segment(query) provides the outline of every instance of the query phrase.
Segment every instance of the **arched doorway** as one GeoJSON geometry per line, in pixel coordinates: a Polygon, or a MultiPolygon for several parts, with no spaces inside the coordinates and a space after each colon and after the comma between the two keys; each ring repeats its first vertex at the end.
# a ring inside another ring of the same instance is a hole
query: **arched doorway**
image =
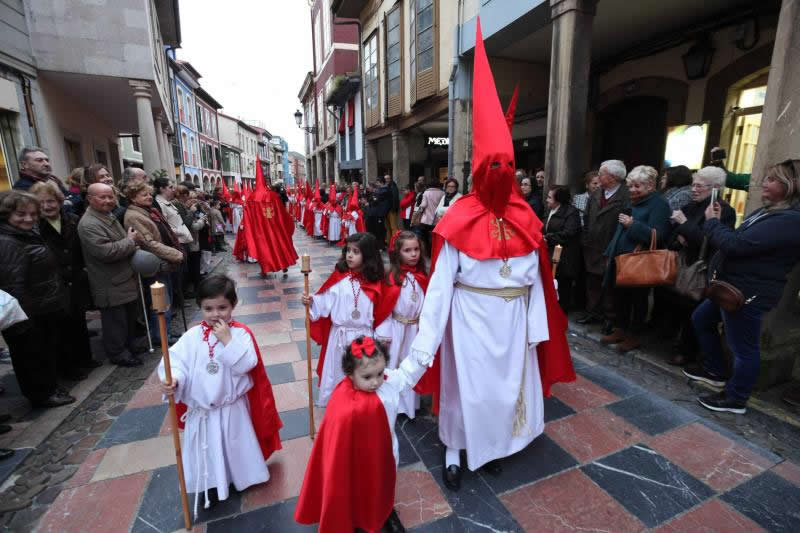
{"type": "Polygon", "coordinates": [[[598,115],[597,137],[599,152],[595,151],[595,160],[621,159],[629,170],[638,165],[650,165],[659,170],[663,163],[666,142],[668,101],[662,97],[642,95],[629,98],[611,105],[598,115]]]}
{"type": "Polygon", "coordinates": [[[209,183],[208,176],[206,175],[203,176],[202,187],[203,191],[208,191],[209,189],[209,183]]]}

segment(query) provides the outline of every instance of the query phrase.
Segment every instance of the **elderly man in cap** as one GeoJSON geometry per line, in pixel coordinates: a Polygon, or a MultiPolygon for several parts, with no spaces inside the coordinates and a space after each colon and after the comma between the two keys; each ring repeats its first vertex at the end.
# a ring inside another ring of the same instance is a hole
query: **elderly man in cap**
{"type": "Polygon", "coordinates": [[[101,313],[103,342],[105,353],[111,362],[120,366],[140,366],[143,360],[136,358],[134,344],[138,298],[137,278],[130,264],[131,258],[136,251],[141,238],[132,227],[126,232],[112,213],[117,204],[113,189],[106,184],[94,183],[87,190],[88,209],[77,226],[94,301],[101,313]]]}

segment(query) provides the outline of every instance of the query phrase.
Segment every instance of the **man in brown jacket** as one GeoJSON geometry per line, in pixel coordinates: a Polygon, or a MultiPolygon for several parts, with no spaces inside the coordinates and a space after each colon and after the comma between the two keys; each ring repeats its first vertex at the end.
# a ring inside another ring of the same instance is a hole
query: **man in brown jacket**
{"type": "Polygon", "coordinates": [[[624,163],[618,160],[610,160],[602,162],[598,174],[602,187],[589,197],[584,217],[583,240],[583,249],[586,272],[587,313],[576,322],[583,324],[588,324],[605,319],[604,331],[610,329],[610,322],[613,317],[613,302],[609,291],[603,291],[602,284],[608,261],[604,253],[617,228],[619,215],[625,209],[630,207],[630,197],[625,181],[627,173],[624,163]]]}
{"type": "Polygon", "coordinates": [[[113,189],[107,185],[96,183],[89,187],[87,193],[88,208],[78,224],[78,230],[94,302],[101,311],[102,337],[105,353],[111,362],[120,366],[139,366],[143,361],[135,356],[134,344],[137,312],[138,287],[136,275],[129,264],[141,238],[133,228],[126,232],[112,213],[117,204],[113,189]]]}

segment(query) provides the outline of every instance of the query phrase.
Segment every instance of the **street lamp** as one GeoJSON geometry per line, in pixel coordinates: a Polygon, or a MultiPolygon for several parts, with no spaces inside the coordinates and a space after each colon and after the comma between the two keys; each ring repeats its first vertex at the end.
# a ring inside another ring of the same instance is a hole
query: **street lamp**
{"type": "Polygon", "coordinates": [[[303,114],[297,109],[294,115],[297,125],[300,129],[305,131],[308,133],[313,134],[317,133],[317,127],[313,126],[302,126],[303,114]]]}

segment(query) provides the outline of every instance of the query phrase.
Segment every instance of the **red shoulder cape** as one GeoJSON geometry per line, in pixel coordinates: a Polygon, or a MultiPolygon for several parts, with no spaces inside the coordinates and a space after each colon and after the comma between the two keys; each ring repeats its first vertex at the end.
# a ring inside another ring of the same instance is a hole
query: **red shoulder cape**
{"type": "MultiPolygon", "coordinates": [[[[279,434],[282,424],[276,408],[272,388],[266,373],[264,363],[257,343],[253,333],[246,325],[233,321],[230,326],[244,329],[251,337],[258,361],[257,365],[248,373],[253,381],[253,386],[247,393],[250,417],[265,461],[270,457],[273,452],[282,448],[279,434]]],[[[176,410],[180,428],[184,429],[184,423],[181,419],[188,408],[184,403],[176,403],[176,410]]]]}
{"type": "MultiPolygon", "coordinates": [[[[321,377],[326,353],[328,340],[332,326],[332,320],[328,317],[320,317],[318,320],[311,322],[311,337],[317,344],[321,346],[321,351],[316,370],[318,376],[321,377]]],[[[382,315],[378,313],[381,296],[381,282],[368,282],[361,280],[361,289],[369,298],[373,304],[373,328],[383,322],[388,315],[382,315]]],[[[349,272],[341,272],[336,269],[315,294],[321,294],[327,291],[334,285],[349,275],[349,272]]]]}
{"type": "MultiPolygon", "coordinates": [[[[566,317],[558,303],[558,298],[553,281],[552,272],[546,241],[542,240],[539,250],[539,264],[542,281],[546,307],[549,335],[550,340],[537,344],[537,356],[544,397],[550,397],[552,385],[559,382],[570,382],[576,379],[566,335],[568,324],[566,317]]],[[[436,357],[433,365],[423,376],[415,388],[418,393],[425,394],[432,394],[434,398],[434,412],[438,414],[441,371],[440,366],[440,358],[436,357]]],[[[434,233],[431,268],[434,269],[438,255],[444,242],[441,236],[434,233]]]]}
{"type": "MultiPolygon", "coordinates": [[[[391,315],[398,300],[402,289],[402,280],[399,285],[394,282],[394,278],[392,277],[393,283],[383,282],[381,288],[381,296],[380,301],[375,310],[375,317],[385,317],[379,322],[376,318],[375,325],[378,326],[391,315]]],[[[426,293],[429,279],[427,275],[420,271],[413,270],[409,270],[414,276],[424,294],[426,293]]]]}
{"type": "Polygon", "coordinates": [[[377,394],[359,391],[354,388],[351,379],[345,378],[334,388],[323,421],[315,439],[294,515],[295,521],[302,524],[319,523],[319,531],[323,533],[352,533],[356,527],[372,533],[379,532],[392,511],[395,493],[396,466],[392,448],[392,439],[385,409],[377,394]]]}
{"type": "Polygon", "coordinates": [[[237,246],[239,238],[237,233],[237,243],[234,247],[234,254],[238,260],[237,247],[240,255],[243,247],[246,254],[258,260],[263,272],[276,272],[295,264],[298,258],[292,239],[294,225],[290,216],[279,197],[274,191],[263,190],[256,193],[247,201],[244,210],[243,222],[245,243],[237,246]]]}

